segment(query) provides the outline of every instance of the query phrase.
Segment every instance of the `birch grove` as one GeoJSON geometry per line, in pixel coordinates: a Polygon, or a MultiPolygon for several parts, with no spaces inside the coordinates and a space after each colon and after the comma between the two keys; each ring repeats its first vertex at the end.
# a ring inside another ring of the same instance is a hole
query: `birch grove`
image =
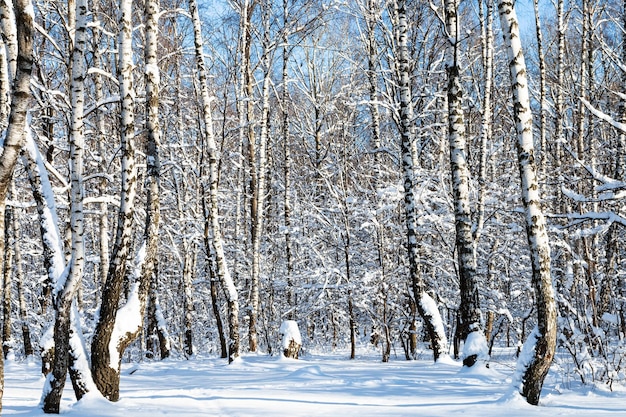
{"type": "Polygon", "coordinates": [[[273,355],[285,353],[280,329],[285,320],[297,321],[302,343],[299,358],[323,350],[350,358],[378,356],[384,362],[419,359],[460,361],[467,366],[486,366],[490,354],[519,356],[519,373],[513,390],[531,404],[540,403],[547,371],[565,380],[611,387],[626,383],[622,367],[626,326],[625,234],[626,100],[624,2],[532,2],[529,17],[517,20],[514,2],[485,0],[391,1],[217,0],[209,5],[193,0],[182,5],[168,0],[118,1],[0,0],[0,238],[3,358],[37,358],[46,377],[41,406],[47,413],[59,413],[68,372],[76,399],[88,394],[118,401],[124,363],[216,355],[233,364],[242,354],[273,355]]]}

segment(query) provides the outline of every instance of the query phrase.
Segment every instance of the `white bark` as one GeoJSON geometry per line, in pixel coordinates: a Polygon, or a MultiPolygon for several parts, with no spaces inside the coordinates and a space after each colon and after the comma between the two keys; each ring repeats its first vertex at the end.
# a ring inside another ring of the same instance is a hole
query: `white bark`
{"type": "Polygon", "coordinates": [[[135,93],[133,86],[132,15],[132,0],[120,0],[120,11],[118,49],[119,62],[118,73],[121,101],[121,166],[122,172],[121,181],[122,185],[115,242],[112,251],[108,276],[103,288],[100,314],[92,344],[92,370],[96,384],[101,393],[110,400],[114,401],[119,398],[119,364],[111,363],[111,358],[118,356],[116,343],[110,343],[115,326],[121,287],[126,271],[126,264],[129,255],[134,222],[134,207],[137,183],[137,168],[135,163],[134,112],[135,93]]]}
{"type": "Polygon", "coordinates": [[[211,108],[211,99],[208,87],[206,69],[203,54],[203,43],[200,19],[196,0],[189,0],[189,6],[194,30],[195,50],[203,112],[205,149],[208,157],[209,183],[210,224],[213,247],[215,251],[216,267],[218,276],[225,288],[228,299],[229,309],[229,323],[230,333],[229,358],[231,362],[239,356],[239,326],[238,317],[239,311],[238,292],[231,277],[225,257],[219,220],[218,201],[218,152],[214,136],[211,108]]]}
{"type": "Polygon", "coordinates": [[[534,347],[534,357],[522,364],[523,372],[520,394],[531,404],[538,404],[542,385],[555,353],[557,325],[557,314],[551,277],[550,262],[550,251],[545,220],[541,209],[534,155],[532,121],[526,67],[522,50],[518,20],[511,0],[499,0],[498,6],[505,45],[508,51],[510,75],[512,87],[514,116],[517,135],[517,151],[521,182],[521,189],[532,268],[532,284],[535,291],[538,325],[535,333],[525,342],[534,347]]]}
{"type": "MultiPolygon", "coordinates": [[[[3,26],[3,36],[10,36],[15,34],[18,47],[16,76],[12,91],[11,106],[8,128],[2,146],[2,152],[0,156],[0,236],[4,237],[6,198],[16,162],[24,141],[24,131],[26,120],[26,115],[30,93],[30,81],[33,63],[33,47],[32,43],[34,28],[34,9],[30,0],[15,0],[16,31],[7,32],[3,26]]],[[[3,355],[0,359],[0,413],[4,388],[4,362],[3,355]]],[[[0,238],[0,260],[4,257],[5,246],[4,238],[0,238]]],[[[0,261],[0,276],[3,275],[3,265],[0,261]]]]}
{"type": "MultiPolygon", "coordinates": [[[[481,313],[479,305],[475,252],[473,239],[469,190],[469,170],[467,165],[465,128],[462,101],[463,96],[458,63],[459,35],[458,4],[457,0],[445,0],[445,22],[448,39],[448,62],[447,66],[448,84],[448,134],[456,232],[456,247],[458,255],[459,277],[461,300],[459,311],[459,325],[458,334],[460,339],[465,341],[471,332],[477,332],[479,336],[473,337],[484,337],[481,328],[481,313]]],[[[486,356],[486,352],[471,351],[468,346],[464,351],[463,364],[472,367],[478,358],[486,356]]],[[[479,343],[470,347],[479,347],[479,343]]]]}
{"type": "Polygon", "coordinates": [[[292,162],[289,130],[289,118],[288,101],[289,95],[287,86],[288,80],[288,60],[290,56],[288,42],[288,19],[289,13],[288,4],[288,0],[283,0],[283,34],[282,57],[282,90],[281,95],[282,117],[282,134],[284,157],[284,166],[283,170],[284,184],[284,204],[285,252],[287,291],[288,319],[294,319],[296,315],[295,311],[297,306],[293,278],[292,242],[291,233],[291,219],[292,205],[290,196],[292,184],[291,178],[292,162]]]}
{"type": "MultiPolygon", "coordinates": [[[[83,238],[84,228],[83,200],[84,196],[83,176],[84,130],[83,118],[84,110],[84,80],[86,75],[85,58],[87,18],[87,0],[77,0],[76,5],[75,39],[72,53],[71,80],[70,88],[72,111],[70,125],[70,212],[71,254],[68,278],[59,289],[54,300],[55,314],[54,339],[55,345],[55,352],[52,373],[48,375],[47,381],[49,388],[43,398],[43,407],[46,412],[58,413],[62,394],[64,387],[70,359],[71,310],[75,292],[80,284],[83,274],[85,251],[83,238]]],[[[77,394],[78,400],[86,393],[79,390],[77,394]]],[[[90,389],[86,384],[83,389],[90,389]]]]}
{"type": "Polygon", "coordinates": [[[259,304],[260,268],[260,257],[261,237],[263,230],[266,187],[267,155],[267,145],[269,133],[269,102],[271,67],[271,56],[273,52],[270,48],[270,35],[269,31],[270,17],[270,8],[266,6],[264,10],[264,20],[263,53],[262,62],[264,74],[262,90],[262,103],[259,140],[256,172],[257,176],[256,187],[256,213],[252,213],[253,229],[253,255],[250,300],[251,304],[249,333],[250,347],[251,352],[256,352],[258,342],[257,325],[259,304]]]}
{"type": "Polygon", "coordinates": [[[536,29],[537,49],[539,64],[540,94],[540,104],[541,108],[540,119],[540,143],[541,149],[540,158],[540,171],[543,177],[545,177],[547,169],[547,115],[548,111],[547,92],[547,80],[543,47],[543,34],[541,28],[541,22],[539,12],[539,0],[533,0],[536,29]]]}
{"type": "Polygon", "coordinates": [[[438,309],[422,303],[427,298],[426,289],[419,267],[417,217],[414,191],[415,179],[414,125],[409,70],[409,60],[407,34],[406,4],[405,0],[396,0],[394,6],[396,18],[394,24],[397,35],[397,62],[399,79],[400,113],[401,159],[404,181],[404,207],[407,230],[407,242],[410,280],[419,313],[423,319],[431,340],[435,361],[447,353],[447,338],[441,327],[434,324],[441,321],[438,309]]]}
{"type": "Polygon", "coordinates": [[[10,94],[11,90],[8,71],[9,71],[6,51],[5,44],[1,36],[0,39],[0,139],[3,135],[8,123],[8,117],[10,110],[10,94]]]}
{"type": "Polygon", "coordinates": [[[17,73],[18,45],[16,22],[16,17],[11,0],[0,0],[0,28],[2,29],[4,44],[2,46],[6,48],[6,55],[8,70],[8,79],[10,84],[13,83],[17,73]]]}

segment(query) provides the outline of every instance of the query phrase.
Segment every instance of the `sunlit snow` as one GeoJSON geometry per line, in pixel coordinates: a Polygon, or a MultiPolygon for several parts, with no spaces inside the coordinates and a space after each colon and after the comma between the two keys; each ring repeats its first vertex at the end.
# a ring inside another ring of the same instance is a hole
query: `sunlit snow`
{"type": "MultiPolygon", "coordinates": [[[[515,364],[514,349],[495,352],[489,367],[462,368],[460,362],[446,361],[433,364],[431,351],[425,351],[417,361],[407,361],[397,355],[388,363],[381,363],[379,353],[362,347],[356,360],[348,360],[348,352],[325,353],[309,352],[300,360],[289,360],[278,356],[248,355],[229,366],[224,359],[196,357],[188,361],[180,359],[123,365],[122,370],[120,402],[112,403],[92,395],[76,404],[68,381],[61,407],[62,415],[82,417],[108,416],[139,417],[174,416],[363,416],[508,416],[571,416],[626,415],[625,388],[610,392],[603,386],[581,386],[575,381],[566,381],[555,371],[548,375],[539,407],[529,406],[517,395],[509,395],[515,364]]],[[[6,365],[6,387],[3,412],[4,416],[44,416],[38,407],[43,381],[36,363],[8,361],[6,365]]]]}

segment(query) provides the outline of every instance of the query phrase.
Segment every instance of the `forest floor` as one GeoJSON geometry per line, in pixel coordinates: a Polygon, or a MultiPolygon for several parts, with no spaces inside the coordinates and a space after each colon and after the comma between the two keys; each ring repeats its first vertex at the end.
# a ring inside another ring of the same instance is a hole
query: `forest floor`
{"type": "MultiPolygon", "coordinates": [[[[346,354],[308,352],[301,360],[290,360],[264,355],[246,355],[230,366],[222,359],[197,357],[191,360],[181,359],[123,365],[120,401],[114,404],[91,395],[76,404],[69,381],[62,404],[62,415],[84,417],[105,416],[142,417],[173,416],[342,416],[448,416],[457,415],[486,417],[495,416],[573,416],[626,415],[626,387],[620,386],[610,391],[602,385],[582,386],[575,380],[566,381],[553,369],[547,377],[539,407],[528,406],[519,396],[510,395],[515,362],[511,354],[494,355],[489,369],[464,370],[454,360],[435,364],[426,357],[416,361],[406,361],[399,357],[383,364],[378,356],[370,350],[354,360],[348,360],[346,354]]],[[[43,383],[38,364],[24,361],[8,361],[5,365],[5,389],[2,412],[4,416],[44,416],[38,405],[43,383]]]]}

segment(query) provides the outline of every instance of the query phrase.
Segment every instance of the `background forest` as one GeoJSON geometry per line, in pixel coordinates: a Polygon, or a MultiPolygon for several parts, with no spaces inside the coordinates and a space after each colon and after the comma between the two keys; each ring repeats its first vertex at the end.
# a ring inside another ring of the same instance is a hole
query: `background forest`
{"type": "MultiPolygon", "coordinates": [[[[304,351],[316,347],[332,349],[371,344],[381,351],[381,359],[423,357],[433,339],[420,318],[412,274],[419,274],[421,287],[435,302],[452,355],[460,355],[462,286],[450,127],[450,48],[453,44],[467,175],[467,220],[474,257],[479,323],[488,346],[521,346],[536,324],[536,305],[516,151],[516,126],[507,53],[496,5],[489,0],[450,2],[363,0],[275,0],[137,1],[33,0],[32,71],[26,85],[26,146],[5,185],[8,196],[3,224],[3,356],[43,355],[44,373],[58,366],[48,348],[61,342],[53,332],[67,315],[70,375],[79,387],[81,363],[73,337],[83,333],[97,375],[98,363],[114,364],[109,341],[117,340],[118,362],[199,353],[234,358],[241,352],[281,353],[280,328],[285,318],[299,322],[304,351]],[[410,154],[415,216],[414,240],[407,236],[406,156],[410,154]],[[458,20],[454,37],[450,29],[450,4],[458,20]],[[139,325],[123,321],[140,311],[139,325]]],[[[565,376],[587,382],[624,383],[625,316],[624,245],[626,170],[626,2],[518,0],[518,6],[535,11],[536,24],[525,20],[522,35],[534,120],[534,157],[551,250],[551,272],[558,314],[556,365],[565,376]]],[[[9,115],[26,58],[18,59],[19,21],[29,2],[0,0],[1,46],[0,130],[5,136],[5,156],[11,143],[9,115]]],[[[116,399],[115,383],[106,374],[107,388],[97,387],[109,399],[116,399]]],[[[50,393],[59,388],[50,377],[50,393]]]]}

